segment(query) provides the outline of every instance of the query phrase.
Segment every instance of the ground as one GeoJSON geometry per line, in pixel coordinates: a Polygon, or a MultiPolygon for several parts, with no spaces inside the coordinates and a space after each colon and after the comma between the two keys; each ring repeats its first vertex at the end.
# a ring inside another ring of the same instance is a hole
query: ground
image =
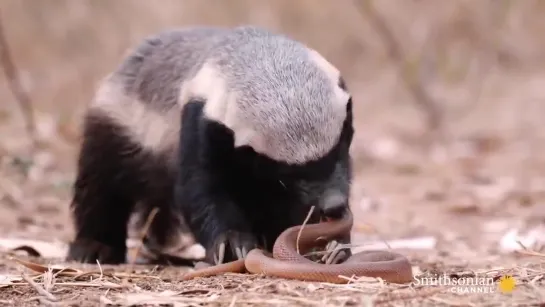
{"type": "MultiPolygon", "coordinates": [[[[54,277],[51,273],[38,276],[35,282],[49,293],[42,294],[23,280],[12,280],[14,284],[1,287],[1,302],[15,306],[33,306],[46,302],[51,306],[64,305],[93,306],[99,304],[144,305],[201,306],[288,305],[299,306],[355,306],[375,303],[394,306],[481,306],[488,305],[523,306],[545,304],[543,280],[545,256],[534,251],[534,255],[505,251],[509,246],[501,240],[510,229],[528,230],[543,223],[543,191],[526,187],[517,194],[517,180],[501,174],[518,173],[524,164],[512,156],[514,143],[507,140],[481,137],[467,140],[459,145],[473,152],[470,157],[434,162],[408,142],[402,143],[404,159],[385,162],[386,150],[379,154],[357,155],[352,207],[356,213],[355,244],[368,240],[387,240],[427,236],[436,239],[436,245],[400,249],[412,262],[415,276],[424,277],[446,274],[452,279],[476,276],[494,278],[492,287],[464,287],[421,285],[389,285],[373,279],[363,278],[346,285],[337,285],[292,281],[238,274],[182,282],[179,278],[187,268],[134,266],[130,267],[66,264],[61,259],[33,257],[5,252],[0,261],[0,271],[7,279],[10,274],[34,276],[32,271],[17,263],[15,259],[53,265],[63,265],[89,273],[54,277]],[[503,293],[498,289],[499,279],[508,275],[514,278],[516,285],[511,293],[503,293]],[[482,291],[468,294],[463,291],[482,291]]],[[[28,238],[50,242],[52,238],[66,241],[71,238],[71,225],[68,219],[68,202],[70,194],[70,181],[73,175],[69,164],[54,160],[54,149],[44,146],[31,160],[5,152],[3,156],[1,184],[2,206],[1,225],[5,238],[28,238]]],[[[530,174],[536,170],[535,164],[526,172],[530,174]]]]}

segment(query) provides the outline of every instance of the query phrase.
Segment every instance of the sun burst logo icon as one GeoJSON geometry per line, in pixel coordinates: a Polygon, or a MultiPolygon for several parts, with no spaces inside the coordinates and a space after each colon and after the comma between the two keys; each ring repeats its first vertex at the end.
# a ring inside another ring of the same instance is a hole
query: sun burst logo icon
{"type": "Polygon", "coordinates": [[[516,285],[515,279],[511,276],[509,275],[505,275],[507,276],[502,276],[499,281],[499,288],[502,293],[511,293],[514,289],[516,285]]]}

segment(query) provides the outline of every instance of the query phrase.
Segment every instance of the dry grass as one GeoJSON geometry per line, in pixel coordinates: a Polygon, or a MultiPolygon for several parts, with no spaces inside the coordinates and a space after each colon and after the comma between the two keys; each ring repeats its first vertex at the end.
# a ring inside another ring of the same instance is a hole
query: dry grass
{"type": "Polygon", "coordinates": [[[511,274],[518,284],[511,294],[456,294],[447,287],[389,285],[367,277],[342,285],[301,282],[237,274],[181,282],[182,268],[133,265],[118,266],[66,264],[55,258],[32,258],[26,259],[50,267],[54,264],[69,266],[73,271],[44,270],[36,273],[7,254],[0,255],[0,277],[6,276],[12,284],[0,287],[0,304],[19,306],[92,306],[113,304],[191,306],[373,306],[512,306],[545,305],[544,269],[545,180],[544,131],[541,120],[545,114],[545,75],[544,2],[537,0],[470,1],[394,0],[362,1],[287,1],[205,1],[87,0],[0,0],[2,30],[20,79],[21,89],[29,94],[39,147],[31,152],[25,117],[3,74],[0,81],[0,231],[7,237],[68,241],[73,234],[68,212],[82,109],[90,98],[97,81],[117,64],[125,50],[147,35],[167,27],[195,24],[232,25],[249,22],[290,34],[317,49],[341,69],[354,96],[356,133],[352,150],[356,168],[352,199],[357,226],[353,234],[356,241],[434,236],[438,241],[435,249],[400,250],[412,260],[416,275],[487,276],[496,279],[511,274]],[[435,126],[440,126],[439,143],[430,143],[427,134],[435,126]],[[513,237],[516,233],[529,234],[519,240],[527,249],[522,251],[513,237]]]}
{"type": "MultiPolygon", "coordinates": [[[[540,301],[545,292],[537,280],[544,275],[544,270],[531,266],[489,270],[471,271],[465,270],[463,277],[479,276],[497,279],[506,275],[513,276],[517,281],[516,290],[507,296],[498,292],[489,294],[461,294],[452,292],[453,286],[392,285],[370,278],[353,279],[346,285],[322,283],[310,283],[239,274],[235,274],[181,282],[177,278],[180,274],[179,270],[172,268],[140,268],[130,274],[114,272],[123,268],[108,268],[107,271],[87,272],[80,270],[54,270],[45,266],[46,271],[32,276],[23,275],[21,280],[15,280],[3,290],[7,297],[18,303],[37,301],[47,305],[63,306],[74,304],[119,304],[123,306],[210,306],[247,306],[251,305],[272,306],[288,304],[292,306],[347,306],[370,305],[403,306],[433,306],[437,305],[458,306],[516,306],[524,303],[540,301]]],[[[26,262],[27,267],[33,267],[26,262]]]]}

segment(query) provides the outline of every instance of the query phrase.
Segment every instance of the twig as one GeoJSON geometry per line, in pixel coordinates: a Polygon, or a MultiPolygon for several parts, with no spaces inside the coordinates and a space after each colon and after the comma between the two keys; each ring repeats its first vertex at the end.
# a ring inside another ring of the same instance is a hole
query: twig
{"type": "Polygon", "coordinates": [[[438,104],[427,91],[420,78],[411,78],[407,76],[408,68],[408,63],[404,54],[405,54],[401,45],[397,40],[385,21],[382,17],[373,7],[372,0],[363,0],[361,1],[355,0],[355,5],[360,13],[366,17],[370,22],[382,39],[388,51],[389,56],[397,65],[397,67],[401,74],[403,82],[413,97],[415,103],[424,113],[426,117],[427,128],[435,134],[442,131],[444,123],[444,116],[443,111],[438,104]]]}
{"type": "Polygon", "coordinates": [[[21,274],[22,278],[40,294],[40,295],[45,297],[51,301],[57,301],[57,299],[54,295],[47,291],[42,287],[36,283],[31,279],[24,274],[21,274]]]}
{"type": "Polygon", "coordinates": [[[481,96],[484,90],[484,85],[487,79],[482,72],[486,70],[490,71],[497,60],[497,54],[506,52],[503,50],[497,50],[497,46],[506,30],[504,30],[508,20],[507,8],[508,2],[504,0],[503,4],[491,7],[491,16],[495,16],[494,21],[494,27],[496,30],[492,32],[488,31],[484,34],[478,34],[477,42],[479,43],[480,54],[479,59],[479,63],[481,63],[481,68],[476,70],[481,70],[481,76],[479,76],[472,81],[468,87],[472,87],[466,92],[473,93],[470,98],[466,98],[465,100],[473,103],[469,104],[465,104],[451,111],[450,117],[456,120],[466,116],[476,108],[482,100],[481,96]],[[496,47],[492,50],[489,46],[496,47]]]}
{"type": "Polygon", "coordinates": [[[299,230],[297,237],[296,243],[297,253],[300,254],[299,247],[299,243],[300,237],[304,228],[311,216],[313,212],[315,207],[313,206],[312,206],[309,211],[309,212],[306,217],[304,221],[299,230]]]}
{"type": "Polygon", "coordinates": [[[11,182],[4,176],[4,178],[0,177],[0,191],[2,191],[9,200],[19,209],[23,209],[27,207],[25,200],[23,198],[23,194],[21,190],[17,187],[15,183],[11,182]]]}
{"type": "Polygon", "coordinates": [[[234,295],[230,304],[229,303],[229,307],[234,307],[236,302],[237,297],[238,296],[234,295]]]}
{"type": "Polygon", "coordinates": [[[128,269],[132,270],[132,268],[134,265],[144,243],[144,240],[147,235],[153,221],[155,217],[159,210],[159,208],[158,207],[154,207],[147,217],[145,224],[144,224],[139,238],[140,242],[140,244],[135,250],[132,256],[128,269]]]}
{"type": "MultiPolygon", "coordinates": [[[[122,285],[116,284],[112,282],[105,281],[101,281],[99,282],[60,282],[56,283],[57,288],[58,287],[62,286],[71,287],[93,287],[111,289],[118,289],[127,288],[122,285]]],[[[25,285],[27,284],[21,283],[10,283],[9,286],[18,286],[25,285]]],[[[39,284],[34,283],[35,285],[44,291],[46,291],[41,288],[39,284]]]]}
{"type": "Polygon", "coordinates": [[[98,258],[96,261],[100,272],[100,275],[98,279],[101,280],[102,280],[104,276],[102,267],[99,261],[98,262],[98,258]]]}
{"type": "Polygon", "coordinates": [[[55,282],[55,277],[52,272],[52,270],[50,267],[47,272],[42,275],[44,290],[48,292],[51,290],[55,282]]]}
{"type": "Polygon", "coordinates": [[[515,250],[515,252],[520,254],[532,256],[543,257],[545,258],[545,254],[530,250],[515,250]]]}
{"type": "Polygon", "coordinates": [[[17,68],[11,56],[8,44],[5,35],[3,25],[0,18],[0,62],[3,68],[4,73],[8,83],[8,85],[19,105],[25,119],[26,130],[34,145],[35,139],[35,132],[36,130],[33,110],[30,98],[24,89],[21,83],[17,68]]]}

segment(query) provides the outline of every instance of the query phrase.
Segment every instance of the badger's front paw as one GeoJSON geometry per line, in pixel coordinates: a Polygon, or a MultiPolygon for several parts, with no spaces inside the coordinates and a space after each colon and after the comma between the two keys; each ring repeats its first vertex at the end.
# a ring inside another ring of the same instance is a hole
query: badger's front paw
{"type": "Polygon", "coordinates": [[[255,248],[258,248],[258,242],[256,238],[253,234],[244,232],[234,231],[229,231],[217,237],[211,247],[207,252],[207,261],[211,263],[218,264],[229,262],[245,258],[249,251],[255,248]]]}
{"type": "Polygon", "coordinates": [[[92,240],[78,239],[70,244],[67,259],[69,261],[75,261],[83,263],[96,263],[97,259],[102,264],[117,264],[124,263],[126,259],[126,248],[125,244],[120,244],[116,246],[112,246],[92,240]]]}

